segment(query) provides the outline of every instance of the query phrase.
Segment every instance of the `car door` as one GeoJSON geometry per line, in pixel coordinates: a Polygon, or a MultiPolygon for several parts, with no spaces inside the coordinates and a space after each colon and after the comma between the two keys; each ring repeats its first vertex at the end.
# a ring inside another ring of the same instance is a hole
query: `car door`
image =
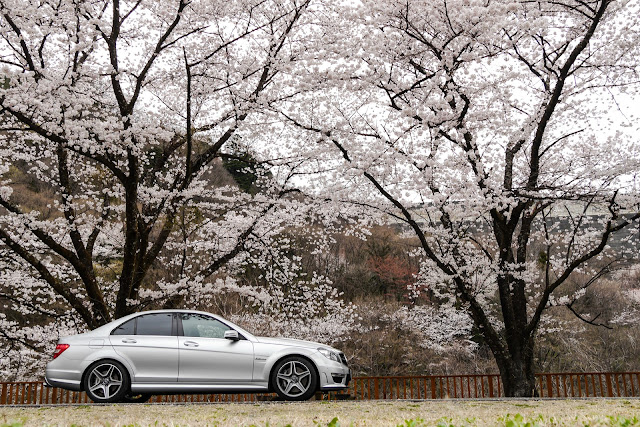
{"type": "Polygon", "coordinates": [[[224,332],[232,329],[224,323],[212,317],[200,314],[190,313],[179,313],[181,332],[179,339],[179,382],[192,383],[227,384],[252,382],[253,376],[253,343],[241,337],[236,341],[224,338],[224,332]]]}
{"type": "Polygon", "coordinates": [[[113,331],[110,337],[111,343],[117,353],[129,360],[133,367],[133,374],[132,383],[166,383],[177,382],[178,372],[178,360],[179,356],[178,347],[177,325],[173,313],[153,313],[139,316],[125,323],[113,331]]]}

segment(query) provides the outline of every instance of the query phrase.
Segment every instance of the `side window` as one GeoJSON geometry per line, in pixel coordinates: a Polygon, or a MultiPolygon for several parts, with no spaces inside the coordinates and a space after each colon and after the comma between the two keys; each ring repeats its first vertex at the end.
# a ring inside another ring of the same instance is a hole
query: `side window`
{"type": "Polygon", "coordinates": [[[136,321],[135,317],[134,319],[128,321],[124,323],[112,331],[112,335],[134,335],[135,333],[135,319],[136,321]]]}
{"type": "Polygon", "coordinates": [[[183,330],[183,335],[187,337],[221,338],[224,338],[224,332],[231,329],[223,323],[213,318],[197,314],[181,314],[183,330]]]}
{"type": "Polygon", "coordinates": [[[172,313],[157,313],[155,314],[148,314],[137,317],[137,322],[136,335],[172,336],[172,323],[173,317],[172,313]]]}

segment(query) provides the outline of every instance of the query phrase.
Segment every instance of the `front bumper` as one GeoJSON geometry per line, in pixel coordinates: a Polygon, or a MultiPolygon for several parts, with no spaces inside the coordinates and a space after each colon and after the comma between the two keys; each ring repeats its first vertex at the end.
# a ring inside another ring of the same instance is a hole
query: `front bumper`
{"type": "Polygon", "coordinates": [[[332,364],[329,366],[325,366],[321,369],[319,369],[320,379],[320,390],[324,391],[343,390],[348,388],[349,383],[351,380],[351,372],[349,368],[342,364],[332,364]]]}

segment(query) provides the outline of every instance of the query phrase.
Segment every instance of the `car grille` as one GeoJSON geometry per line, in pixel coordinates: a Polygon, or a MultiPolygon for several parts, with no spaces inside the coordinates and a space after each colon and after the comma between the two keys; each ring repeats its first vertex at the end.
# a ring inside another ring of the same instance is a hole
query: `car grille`
{"type": "Polygon", "coordinates": [[[345,353],[339,353],[340,358],[343,364],[347,366],[348,366],[348,363],[345,355],[343,354],[345,353]]]}

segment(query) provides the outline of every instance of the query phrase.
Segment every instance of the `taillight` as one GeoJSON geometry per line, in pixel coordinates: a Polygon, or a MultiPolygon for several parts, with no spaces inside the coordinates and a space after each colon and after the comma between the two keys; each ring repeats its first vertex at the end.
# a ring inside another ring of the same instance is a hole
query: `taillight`
{"type": "Polygon", "coordinates": [[[53,359],[55,359],[67,349],[71,346],[68,344],[57,344],[53,354],[53,359]]]}

